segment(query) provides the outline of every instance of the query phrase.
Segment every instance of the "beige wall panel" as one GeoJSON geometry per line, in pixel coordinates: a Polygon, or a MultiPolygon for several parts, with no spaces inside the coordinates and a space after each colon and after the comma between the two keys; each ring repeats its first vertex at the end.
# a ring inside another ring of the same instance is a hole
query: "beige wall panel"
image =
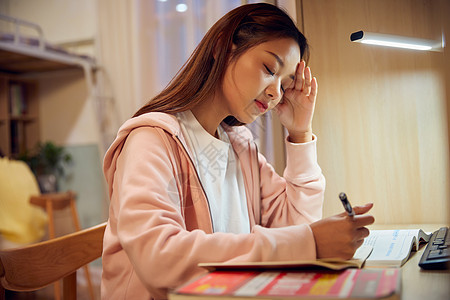
{"type": "Polygon", "coordinates": [[[301,4],[305,34],[311,43],[311,55],[310,66],[319,83],[319,93],[314,123],[314,132],[319,136],[318,149],[319,162],[327,179],[324,216],[343,211],[338,198],[339,192],[345,191],[354,205],[375,202],[373,212],[378,223],[444,223],[447,217],[449,192],[448,185],[449,164],[445,82],[442,53],[394,49],[351,43],[349,37],[352,32],[360,30],[436,39],[441,38],[441,22],[434,14],[433,5],[439,5],[439,1],[389,0],[305,0],[301,4]]]}
{"type": "MultiPolygon", "coordinates": [[[[448,17],[450,14],[450,1],[446,0],[439,0],[440,4],[435,11],[435,15],[441,20],[442,24],[443,31],[445,35],[448,45],[448,41],[450,38],[450,18],[448,17]]],[[[442,65],[445,71],[446,85],[447,114],[449,141],[450,143],[450,48],[446,47],[444,50],[444,62],[442,65]]],[[[447,200],[447,224],[450,225],[450,196],[447,200]]]]}
{"type": "Polygon", "coordinates": [[[57,144],[66,145],[77,145],[96,144],[100,140],[97,124],[96,116],[94,112],[93,100],[88,96],[86,82],[82,70],[76,70],[72,71],[62,71],[58,74],[41,75],[39,78],[39,97],[40,101],[39,108],[41,137],[41,141],[46,141],[51,140],[57,144]]]}

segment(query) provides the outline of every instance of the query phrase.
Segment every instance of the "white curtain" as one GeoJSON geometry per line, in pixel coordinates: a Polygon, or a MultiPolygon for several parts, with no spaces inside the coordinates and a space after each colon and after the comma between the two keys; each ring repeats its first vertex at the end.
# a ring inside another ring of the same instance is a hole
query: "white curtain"
{"type": "MultiPolygon", "coordinates": [[[[98,107],[100,114],[105,150],[113,139],[120,125],[133,115],[135,111],[164,88],[188,58],[210,26],[228,11],[244,3],[253,3],[262,1],[222,0],[137,0],[122,1],[97,0],[98,23],[97,56],[101,69],[98,73],[98,86],[101,95],[108,95],[99,101],[98,107]]],[[[284,154],[283,141],[283,130],[269,114],[249,126],[254,134],[260,150],[278,170],[284,169],[284,154]]],[[[266,1],[284,7],[295,20],[295,0],[285,0],[283,1],[266,1]]]]}

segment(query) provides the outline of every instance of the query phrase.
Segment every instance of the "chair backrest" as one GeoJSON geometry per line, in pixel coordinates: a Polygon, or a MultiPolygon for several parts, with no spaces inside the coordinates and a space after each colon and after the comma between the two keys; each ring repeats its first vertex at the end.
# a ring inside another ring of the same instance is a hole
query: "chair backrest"
{"type": "Polygon", "coordinates": [[[4,298],[4,289],[15,291],[31,291],[40,289],[58,280],[63,279],[63,299],[76,299],[76,270],[101,256],[103,244],[103,238],[106,222],[102,224],[70,234],[60,237],[21,248],[0,250],[0,299],[4,298]]]}

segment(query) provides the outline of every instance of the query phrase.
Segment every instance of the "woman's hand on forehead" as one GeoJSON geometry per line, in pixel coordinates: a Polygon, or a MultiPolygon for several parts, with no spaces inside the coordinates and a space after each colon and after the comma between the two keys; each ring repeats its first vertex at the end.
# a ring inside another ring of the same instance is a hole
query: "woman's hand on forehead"
{"type": "Polygon", "coordinates": [[[285,91],[282,101],[275,107],[275,111],[279,114],[280,121],[289,133],[289,138],[291,142],[306,142],[312,139],[312,122],[317,94],[318,86],[316,78],[312,76],[310,68],[306,66],[306,62],[302,60],[297,66],[294,80],[285,91]]]}

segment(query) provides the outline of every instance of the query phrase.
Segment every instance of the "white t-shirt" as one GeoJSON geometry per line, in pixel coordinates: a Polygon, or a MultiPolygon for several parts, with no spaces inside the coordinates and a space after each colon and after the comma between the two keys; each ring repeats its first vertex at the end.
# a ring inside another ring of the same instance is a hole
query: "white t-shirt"
{"type": "Polygon", "coordinates": [[[209,203],[213,224],[214,232],[243,233],[250,233],[250,227],[246,197],[243,178],[241,169],[235,153],[232,147],[227,134],[221,126],[217,129],[219,139],[215,138],[206,131],[197,120],[191,111],[187,111],[176,114],[181,126],[181,130],[187,142],[190,154],[194,163],[209,203]]]}

